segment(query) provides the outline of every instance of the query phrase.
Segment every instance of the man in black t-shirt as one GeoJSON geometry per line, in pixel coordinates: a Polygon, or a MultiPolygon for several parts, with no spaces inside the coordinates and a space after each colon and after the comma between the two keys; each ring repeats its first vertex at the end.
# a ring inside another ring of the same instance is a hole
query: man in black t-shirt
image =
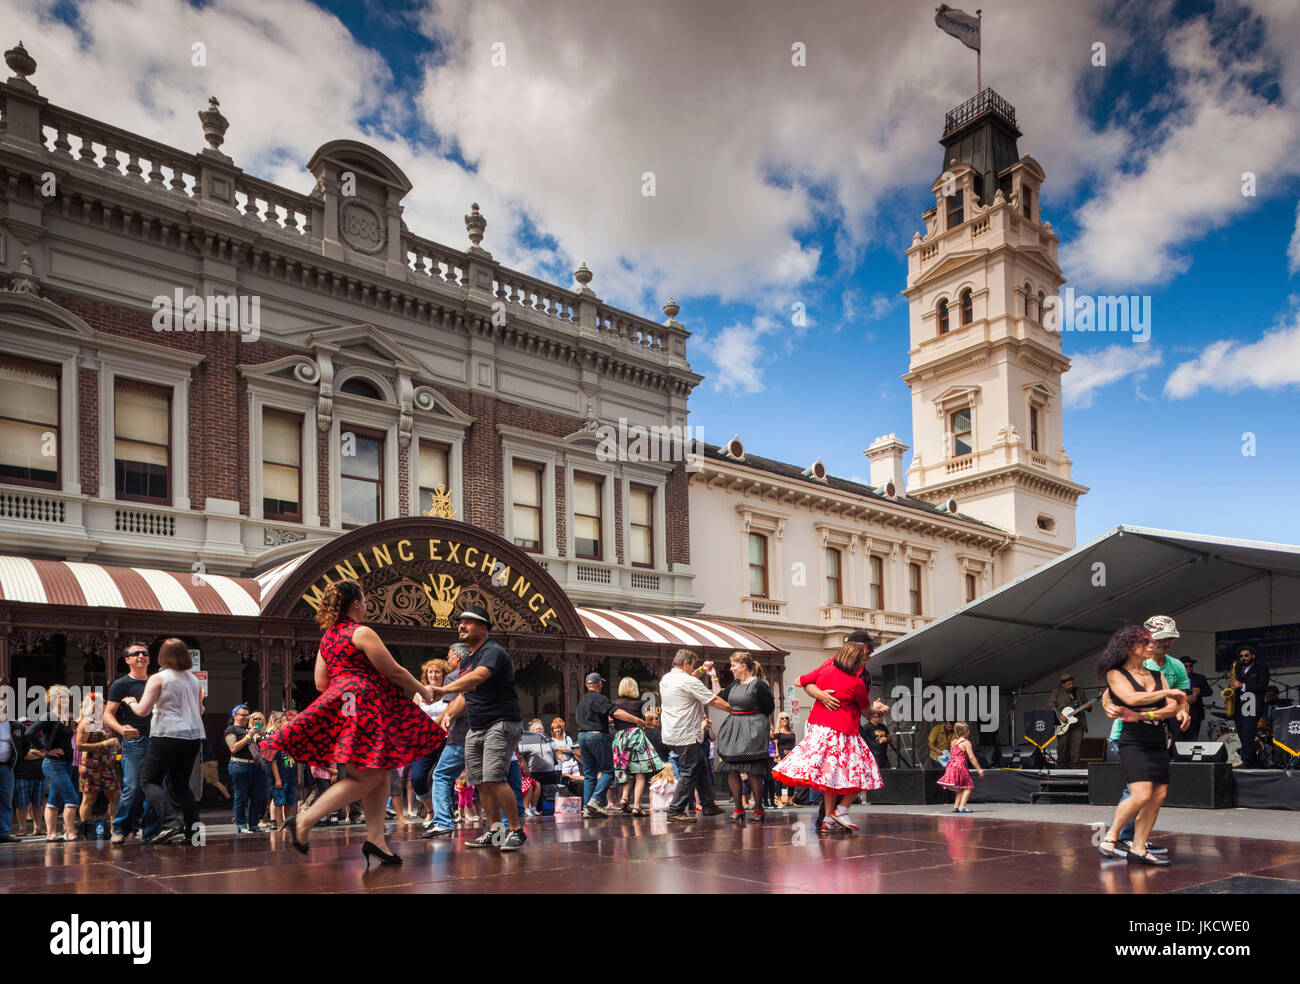
{"type": "Polygon", "coordinates": [[[611,718],[644,727],[645,721],[617,707],[603,693],[604,678],[598,673],[594,672],[587,675],[585,681],[587,689],[579,703],[575,714],[584,780],[584,805],[582,816],[586,819],[609,816],[604,801],[614,777],[612,753],[612,740],[609,733],[609,722],[611,718]]]}
{"type": "Polygon", "coordinates": [[[125,657],[129,675],[115,679],[107,692],[103,718],[106,729],[122,739],[121,759],[123,772],[122,791],[117,810],[112,822],[111,844],[121,844],[134,833],[138,822],[142,840],[147,840],[161,829],[160,820],[146,800],[140,782],[141,770],[149,744],[149,718],[136,715],[124,702],[129,696],[141,701],[147,683],[150,660],[149,650],[142,642],[128,644],[125,657]]]}
{"type": "Polygon", "coordinates": [[[471,647],[471,654],[462,662],[460,674],[456,680],[431,689],[435,698],[447,694],[464,694],[469,727],[465,745],[466,783],[475,787],[492,825],[500,812],[507,817],[507,831],[498,832],[491,828],[466,846],[482,848],[497,846],[503,851],[518,851],[527,840],[519,818],[519,807],[508,781],[511,759],[523,730],[522,714],[515,685],[514,670],[509,654],[503,647],[488,638],[489,620],[487,611],[480,606],[470,605],[456,619],[459,639],[471,647]]]}

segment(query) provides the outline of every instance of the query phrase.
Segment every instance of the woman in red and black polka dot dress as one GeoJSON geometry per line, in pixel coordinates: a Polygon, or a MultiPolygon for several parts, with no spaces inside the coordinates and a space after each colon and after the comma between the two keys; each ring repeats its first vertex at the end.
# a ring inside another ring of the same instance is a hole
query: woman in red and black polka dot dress
{"type": "Polygon", "coordinates": [[[426,702],[433,702],[432,693],[393,658],[376,632],[359,623],[366,613],[365,595],[357,582],[345,580],[328,585],[316,616],[324,632],[315,667],[315,682],[322,695],[293,720],[263,742],[263,750],[283,753],[318,768],[347,763],[347,777],[332,786],[289,823],[290,836],[299,851],[307,853],[306,833],[322,818],[360,799],[368,829],[362,855],[390,865],[402,859],[388,851],[385,827],[385,808],[392,770],[443,747],[447,733],[407,698],[406,693],[419,693],[426,702]]]}

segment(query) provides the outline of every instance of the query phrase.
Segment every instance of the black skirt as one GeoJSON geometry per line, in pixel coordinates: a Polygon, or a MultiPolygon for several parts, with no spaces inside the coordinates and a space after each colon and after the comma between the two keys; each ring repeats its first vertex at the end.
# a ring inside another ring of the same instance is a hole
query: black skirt
{"type": "Polygon", "coordinates": [[[1166,729],[1161,725],[1126,722],[1117,744],[1120,759],[1128,783],[1147,782],[1168,785],[1170,775],[1169,755],[1166,743],[1166,729]]]}

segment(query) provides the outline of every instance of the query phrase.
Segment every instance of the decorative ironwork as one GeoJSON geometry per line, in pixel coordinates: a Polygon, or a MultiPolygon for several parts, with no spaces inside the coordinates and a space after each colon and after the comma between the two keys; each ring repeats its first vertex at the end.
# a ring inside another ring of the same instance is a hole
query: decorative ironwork
{"type": "Polygon", "coordinates": [[[957,128],[987,112],[992,112],[1015,128],[1016,124],[1015,108],[991,88],[985,88],[978,94],[947,113],[945,117],[944,135],[948,134],[957,128]]]}
{"type": "Polygon", "coordinates": [[[440,484],[432,491],[432,499],[430,508],[422,513],[423,515],[432,518],[455,519],[455,510],[451,496],[444,484],[440,484]]]}

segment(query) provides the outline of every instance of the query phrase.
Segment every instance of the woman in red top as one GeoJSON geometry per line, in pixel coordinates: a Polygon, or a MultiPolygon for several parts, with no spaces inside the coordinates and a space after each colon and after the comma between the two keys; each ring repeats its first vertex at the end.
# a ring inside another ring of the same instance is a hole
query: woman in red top
{"type": "Polygon", "coordinates": [[[429,687],[418,681],[392,656],[375,631],[357,623],[366,616],[366,599],[359,583],[343,579],[326,587],[316,617],[324,632],[313,675],[321,696],[293,720],[263,741],[264,754],[282,753],[319,768],[346,762],[349,773],[287,822],[291,840],[300,853],[309,850],[305,834],[324,816],[361,799],[367,830],[363,851],[368,867],[373,856],[383,864],[399,864],[402,858],[386,850],[385,809],[392,770],[439,749],[445,744],[446,732],[406,697],[404,691],[418,693],[427,704],[434,701],[429,687]]]}
{"type": "Polygon", "coordinates": [[[835,656],[797,681],[815,701],[803,739],[774,769],[773,775],[777,782],[818,789],[824,792],[826,818],[822,821],[821,830],[858,829],[846,818],[835,813],[839,802],[851,800],[860,791],[880,788],[883,784],[874,758],[859,734],[860,717],[871,708],[868,686],[860,676],[874,646],[870,635],[860,630],[851,634],[835,656]]]}

